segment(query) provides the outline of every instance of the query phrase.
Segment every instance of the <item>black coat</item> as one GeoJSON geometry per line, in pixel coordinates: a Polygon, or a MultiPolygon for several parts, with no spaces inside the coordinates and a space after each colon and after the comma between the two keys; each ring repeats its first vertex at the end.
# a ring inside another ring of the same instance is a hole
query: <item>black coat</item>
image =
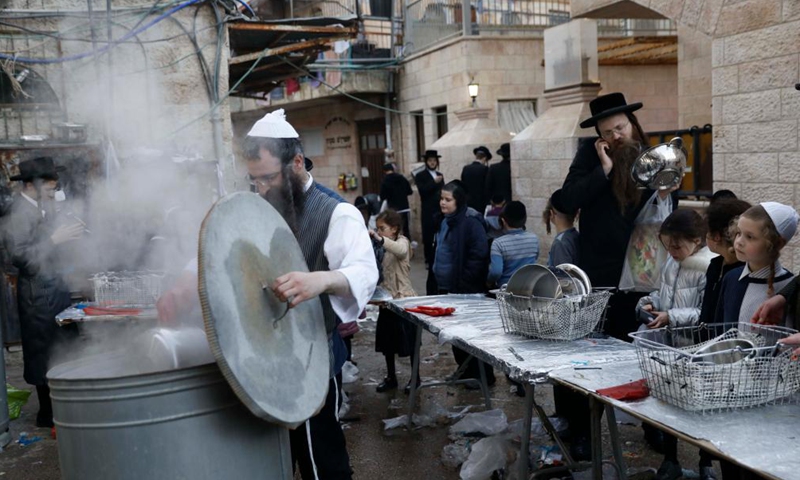
{"type": "Polygon", "coordinates": [[[468,206],[483,214],[486,206],[489,200],[486,195],[486,180],[489,168],[479,161],[475,161],[470,164],[463,167],[461,175],[461,180],[468,194],[468,206]]]}
{"type": "Polygon", "coordinates": [[[58,249],[49,238],[53,231],[54,218],[43,218],[40,209],[18,195],[9,214],[3,222],[4,243],[12,263],[19,270],[17,294],[24,363],[24,378],[30,385],[45,385],[47,372],[54,345],[76,334],[75,326],[59,327],[55,321],[55,316],[70,305],[70,291],[56,270],[58,249]]]}
{"type": "Polygon", "coordinates": [[[387,201],[388,207],[396,211],[405,210],[409,208],[408,196],[413,193],[409,182],[403,175],[397,173],[389,173],[384,179],[381,185],[380,194],[381,200],[387,201]]]}
{"type": "Polygon", "coordinates": [[[466,208],[462,208],[457,214],[450,218],[444,217],[441,214],[437,216],[437,235],[443,221],[448,222],[448,231],[445,240],[451,246],[453,253],[453,267],[450,278],[451,289],[449,293],[482,293],[486,291],[486,283],[489,261],[489,247],[488,238],[484,226],[476,216],[469,215],[466,208]]]}
{"type": "Polygon", "coordinates": [[[497,163],[490,165],[486,179],[486,194],[489,201],[493,195],[503,195],[506,202],[512,201],[512,189],[511,174],[510,159],[504,159],[497,163]]]}
{"type": "Polygon", "coordinates": [[[433,253],[433,240],[436,230],[436,218],[440,211],[439,203],[441,190],[445,182],[444,181],[437,183],[426,168],[415,176],[415,180],[421,199],[421,209],[420,213],[425,260],[428,265],[432,265],[433,253]]]}
{"type": "MultiPolygon", "coordinates": [[[[622,214],[611,189],[611,183],[604,173],[594,145],[596,138],[582,140],[562,187],[562,198],[567,209],[580,209],[579,228],[580,232],[579,243],[580,267],[586,272],[595,287],[617,287],[621,276],[625,255],[636,217],[653,194],[653,190],[648,189],[642,190],[640,202],[636,205],[628,205],[622,214]]],[[[673,192],[673,209],[678,207],[677,193],[673,192]]]]}

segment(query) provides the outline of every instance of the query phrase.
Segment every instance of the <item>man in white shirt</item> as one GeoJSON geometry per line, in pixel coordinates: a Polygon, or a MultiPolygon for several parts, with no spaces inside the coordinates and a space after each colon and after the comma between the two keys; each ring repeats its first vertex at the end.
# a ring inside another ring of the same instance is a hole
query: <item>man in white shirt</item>
{"type": "MultiPolygon", "coordinates": [[[[306,169],[302,146],[297,131],[285,120],[282,109],[267,115],[256,123],[245,139],[244,146],[249,180],[254,190],[278,210],[294,232],[309,267],[309,272],[290,272],[276,279],[271,288],[281,301],[288,301],[292,307],[319,296],[322,304],[325,324],[332,351],[331,377],[328,396],[322,410],[307,423],[290,432],[293,463],[297,465],[304,480],[313,480],[315,476],[321,480],[351,479],[352,475],[343,432],[337,418],[340,381],[336,379],[347,354],[337,328],[355,321],[372,295],[378,280],[378,272],[369,236],[359,211],[332,191],[316,183],[306,169]],[[306,430],[310,423],[313,458],[309,451],[306,430]]],[[[158,301],[159,317],[168,320],[195,295],[197,282],[183,279],[178,286],[158,301]]]]}

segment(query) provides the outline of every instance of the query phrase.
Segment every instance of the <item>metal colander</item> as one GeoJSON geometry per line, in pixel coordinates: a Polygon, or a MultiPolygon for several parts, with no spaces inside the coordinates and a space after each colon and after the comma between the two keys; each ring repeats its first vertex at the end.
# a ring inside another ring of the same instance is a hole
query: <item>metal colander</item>
{"type": "Polygon", "coordinates": [[[94,274],[90,278],[94,288],[94,295],[95,303],[101,306],[138,306],[143,307],[155,305],[162,292],[164,273],[155,271],[124,271],[120,272],[103,272],[94,274]]]}
{"type": "Polygon", "coordinates": [[[781,347],[778,341],[792,334],[795,330],[745,323],[740,323],[734,328],[721,324],[703,324],[691,327],[663,328],[631,333],[636,349],[641,371],[654,397],[686,410],[705,412],[729,410],[787,401],[800,390],[800,362],[792,359],[791,349],[781,347]],[[716,344],[723,344],[722,348],[714,348],[716,344]]]}
{"type": "Polygon", "coordinates": [[[584,338],[594,331],[602,329],[603,315],[611,294],[607,291],[594,292],[584,295],[567,296],[557,299],[515,295],[502,290],[496,294],[505,333],[519,334],[540,339],[563,341],[568,341],[584,338]]]}

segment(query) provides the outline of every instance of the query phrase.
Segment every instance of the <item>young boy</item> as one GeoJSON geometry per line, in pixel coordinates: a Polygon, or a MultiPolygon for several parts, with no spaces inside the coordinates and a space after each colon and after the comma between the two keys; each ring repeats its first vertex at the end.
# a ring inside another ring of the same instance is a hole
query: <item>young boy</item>
{"type": "Polygon", "coordinates": [[[491,259],[488,277],[488,284],[500,286],[506,283],[515,271],[522,266],[536,263],[539,253],[539,241],[536,235],[525,230],[527,215],[525,205],[518,201],[512,201],[505,206],[499,218],[503,233],[501,237],[494,240],[491,247],[491,259]]]}
{"type": "Polygon", "coordinates": [[[487,206],[484,215],[485,220],[489,227],[488,235],[492,239],[497,238],[503,235],[503,231],[500,222],[500,216],[506,204],[504,197],[501,195],[494,195],[490,200],[490,205],[487,206]]]}

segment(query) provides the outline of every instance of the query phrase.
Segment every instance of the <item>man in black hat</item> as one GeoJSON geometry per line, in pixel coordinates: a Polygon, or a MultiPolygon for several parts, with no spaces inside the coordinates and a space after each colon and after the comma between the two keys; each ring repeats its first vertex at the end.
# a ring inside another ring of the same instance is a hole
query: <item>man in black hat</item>
{"type": "Polygon", "coordinates": [[[476,159],[471,163],[463,167],[461,175],[461,181],[467,191],[468,196],[467,201],[468,206],[483,214],[488,201],[486,194],[486,179],[489,169],[487,165],[492,156],[487,147],[483,146],[479,146],[472,151],[476,159]]]}
{"type": "Polygon", "coordinates": [[[24,377],[27,383],[36,386],[40,407],[36,420],[37,427],[53,427],[52,410],[46,376],[54,344],[75,335],[74,328],[59,327],[55,321],[55,316],[70,305],[70,291],[57,270],[58,246],[81,237],[84,230],[83,224],[65,225],[55,229],[55,210],[52,206],[58,181],[58,173],[64,167],[56,167],[51,157],[41,157],[19,163],[20,175],[12,176],[9,180],[23,182],[22,190],[16,197],[9,214],[3,220],[3,235],[4,247],[18,273],[17,298],[21,331],[24,365],[24,377]]]}
{"type": "Polygon", "coordinates": [[[410,239],[409,220],[409,207],[408,196],[413,193],[409,182],[404,175],[396,172],[395,165],[391,162],[387,162],[382,166],[385,176],[381,184],[380,195],[381,201],[386,201],[389,208],[398,212],[401,216],[403,224],[403,235],[410,239]]]}
{"type": "MultiPolygon", "coordinates": [[[[579,124],[583,128],[594,127],[599,137],[581,141],[561,190],[561,199],[566,209],[580,211],[579,230],[579,265],[588,275],[594,287],[618,287],[630,238],[638,214],[653,195],[653,190],[640,190],[630,176],[631,167],[639,153],[647,144],[647,137],[633,112],[641,108],[641,103],[627,104],[621,92],[601,96],[590,102],[592,117],[579,124]]],[[[634,292],[617,292],[610,298],[605,325],[606,333],[623,340],[630,341],[628,334],[638,328],[635,312],[636,303],[646,293],[634,292]]],[[[588,452],[588,417],[584,424],[576,427],[575,457],[585,457],[588,452]]],[[[665,201],[670,191],[659,192],[660,201],[665,201]]],[[[677,195],[673,193],[672,208],[677,208],[677,195]]]]}
{"type": "Polygon", "coordinates": [[[425,261],[428,269],[431,268],[434,256],[434,236],[436,232],[436,216],[440,211],[439,203],[441,191],[444,184],[443,175],[438,170],[440,156],[436,150],[427,150],[422,158],[426,165],[426,169],[415,175],[415,182],[418,188],[421,201],[420,213],[425,261]]]}
{"type": "Polygon", "coordinates": [[[490,198],[495,195],[502,195],[506,204],[512,200],[511,168],[510,165],[510,143],[503,143],[496,153],[502,157],[501,161],[495,164],[489,166],[486,182],[486,197],[490,198]]]}

